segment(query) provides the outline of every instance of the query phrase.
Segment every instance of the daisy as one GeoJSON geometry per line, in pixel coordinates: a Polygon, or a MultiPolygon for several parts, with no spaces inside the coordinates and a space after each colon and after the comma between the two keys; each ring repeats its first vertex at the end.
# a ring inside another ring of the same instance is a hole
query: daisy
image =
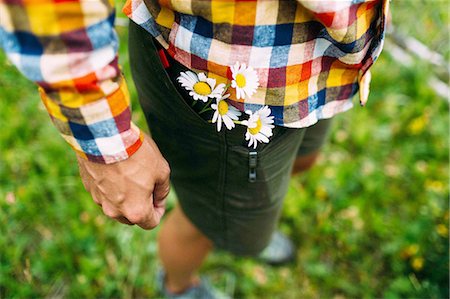
{"type": "Polygon", "coordinates": [[[245,63],[241,64],[237,61],[235,65],[230,67],[232,74],[232,78],[231,87],[236,89],[236,95],[237,99],[245,98],[249,97],[255,93],[259,85],[258,77],[256,72],[251,66],[247,67],[245,63]]]}
{"type": "Polygon", "coordinates": [[[227,94],[219,98],[216,99],[216,103],[211,105],[211,109],[215,110],[212,120],[212,123],[217,123],[217,131],[220,132],[222,125],[222,120],[228,130],[230,130],[236,126],[233,120],[237,120],[241,114],[239,110],[232,106],[227,103],[225,99],[231,95],[227,94]]]}
{"type": "Polygon", "coordinates": [[[249,120],[242,121],[242,124],[247,126],[247,130],[245,136],[246,140],[249,140],[248,147],[254,146],[253,147],[255,150],[258,142],[268,143],[269,139],[272,135],[272,129],[274,128],[273,121],[274,116],[270,116],[271,111],[268,106],[264,106],[264,107],[260,109],[253,113],[249,110],[245,112],[249,115],[249,120]]]}
{"type": "Polygon", "coordinates": [[[177,79],[185,89],[189,91],[189,95],[193,97],[195,101],[196,100],[200,100],[204,102],[208,102],[208,98],[217,98],[221,97],[225,86],[225,84],[220,84],[216,86],[216,80],[212,78],[208,78],[204,73],[197,74],[188,70],[187,72],[181,72],[179,77],[177,79]]]}

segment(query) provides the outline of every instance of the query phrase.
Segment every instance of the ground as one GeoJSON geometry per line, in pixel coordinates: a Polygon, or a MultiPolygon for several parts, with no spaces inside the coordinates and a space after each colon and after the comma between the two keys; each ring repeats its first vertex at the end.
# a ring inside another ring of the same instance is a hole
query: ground
{"type": "MultiPolygon", "coordinates": [[[[427,79],[438,72],[429,62],[418,59],[409,67],[402,66],[385,50],[373,69],[372,91],[367,108],[358,106],[336,118],[330,141],[316,167],[307,174],[292,179],[281,222],[281,229],[292,237],[298,247],[296,265],[273,268],[252,260],[235,258],[224,253],[214,253],[202,269],[222,290],[226,289],[238,298],[440,298],[448,296],[448,224],[449,138],[448,99],[439,96],[427,84],[427,79]]],[[[122,225],[107,219],[85,191],[78,177],[74,155],[51,124],[34,86],[23,78],[5,59],[4,54],[0,53],[0,228],[0,298],[54,297],[75,298],[150,298],[156,297],[153,285],[157,266],[155,238],[156,233],[122,225]]],[[[392,2],[393,21],[398,31],[415,37],[449,59],[448,6],[446,1],[411,1],[392,2]]],[[[121,39],[121,60],[126,75],[131,83],[126,54],[126,28],[118,28],[121,39]]],[[[134,105],[133,119],[144,129],[144,118],[137,104],[136,93],[131,89],[134,105]]],[[[171,207],[176,198],[171,193],[171,207]]]]}

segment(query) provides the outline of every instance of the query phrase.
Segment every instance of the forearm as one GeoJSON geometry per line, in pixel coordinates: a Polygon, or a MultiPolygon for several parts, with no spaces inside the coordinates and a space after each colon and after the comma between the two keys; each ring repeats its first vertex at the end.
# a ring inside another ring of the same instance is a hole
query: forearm
{"type": "Polygon", "coordinates": [[[142,143],[142,137],[138,128],[131,123],[130,102],[126,84],[120,72],[117,56],[118,39],[114,30],[114,7],[106,2],[97,0],[86,1],[36,2],[0,1],[0,30],[1,44],[9,58],[26,77],[39,85],[42,99],[54,123],[64,138],[80,155],[97,162],[112,163],[126,159],[136,151],[142,143]]]}

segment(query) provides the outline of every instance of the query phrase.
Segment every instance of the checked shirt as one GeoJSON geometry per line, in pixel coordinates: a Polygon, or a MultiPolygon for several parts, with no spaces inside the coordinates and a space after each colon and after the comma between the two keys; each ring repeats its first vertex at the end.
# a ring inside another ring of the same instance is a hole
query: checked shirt
{"type": "MultiPolygon", "coordinates": [[[[229,83],[231,66],[238,62],[252,66],[258,74],[260,85],[257,91],[251,98],[238,100],[232,91],[230,103],[241,110],[255,110],[269,104],[276,125],[299,128],[309,126],[320,120],[352,108],[352,97],[359,91],[361,104],[367,101],[370,74],[369,69],[380,54],[383,44],[389,0],[133,0],[128,0],[122,10],[128,17],[145,29],[178,61],[194,71],[205,72],[219,83],[229,83]]],[[[139,130],[131,121],[128,91],[117,62],[117,37],[114,30],[114,6],[110,0],[0,0],[0,43],[9,58],[23,74],[38,84],[43,101],[54,123],[66,141],[79,153],[93,161],[109,163],[125,159],[136,151],[143,139],[139,130]]]]}

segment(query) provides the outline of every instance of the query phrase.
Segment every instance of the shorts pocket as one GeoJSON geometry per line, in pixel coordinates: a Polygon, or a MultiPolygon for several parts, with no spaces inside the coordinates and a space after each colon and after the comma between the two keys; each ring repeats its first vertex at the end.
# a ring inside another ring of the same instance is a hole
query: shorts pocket
{"type": "Polygon", "coordinates": [[[157,43],[151,35],[138,25],[131,21],[129,31],[129,36],[130,64],[132,69],[134,81],[139,93],[142,108],[146,114],[151,114],[161,118],[170,120],[174,122],[182,121],[190,125],[210,127],[212,126],[206,121],[187,104],[185,99],[174,84],[166,71],[160,58],[158,50],[155,43],[157,43]]]}
{"type": "Polygon", "coordinates": [[[266,208],[283,199],[286,193],[289,184],[291,168],[304,133],[303,129],[293,129],[281,128],[270,142],[263,148],[259,151],[243,146],[233,146],[229,148],[228,156],[227,185],[231,187],[228,191],[227,202],[230,208],[239,209],[266,208]]]}
{"type": "Polygon", "coordinates": [[[271,138],[269,144],[259,144],[256,149],[250,148],[246,146],[240,145],[231,146],[230,152],[235,153],[241,158],[243,164],[247,165],[247,172],[251,172],[251,167],[255,168],[256,172],[256,177],[255,181],[266,181],[277,175],[283,171],[283,167],[278,167],[287,164],[285,161],[290,161],[294,159],[296,155],[296,150],[300,144],[304,135],[305,129],[294,129],[276,126],[274,130],[274,134],[271,138]],[[250,159],[256,160],[252,164],[251,166],[250,159]],[[262,147],[259,150],[258,147],[262,147]]]}

